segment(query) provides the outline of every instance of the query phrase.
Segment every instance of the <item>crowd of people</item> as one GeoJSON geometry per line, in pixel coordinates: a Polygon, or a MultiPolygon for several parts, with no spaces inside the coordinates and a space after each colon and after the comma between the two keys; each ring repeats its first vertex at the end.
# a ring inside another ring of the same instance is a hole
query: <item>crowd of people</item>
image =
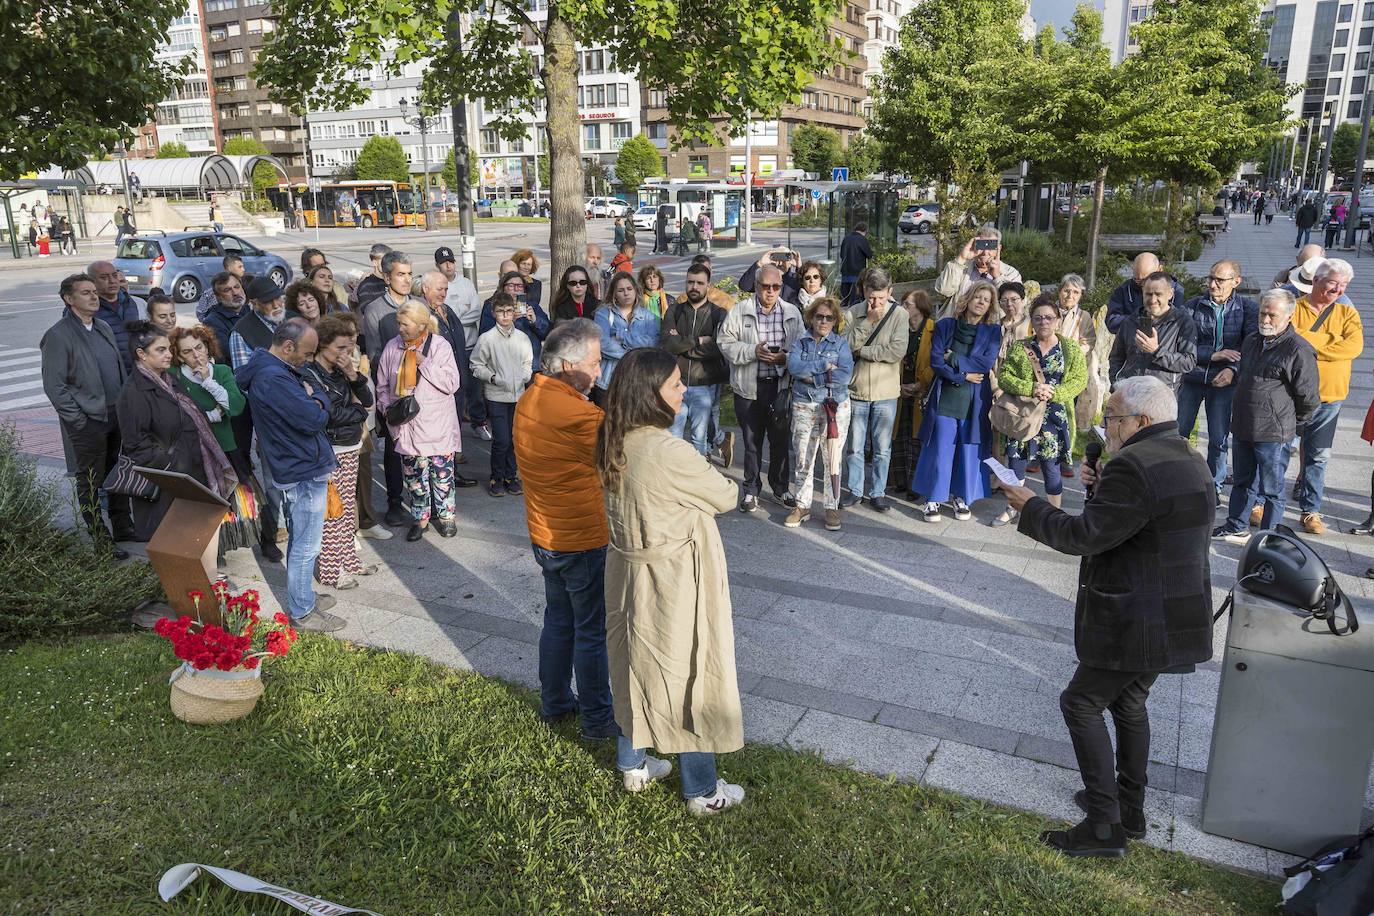
{"type": "MultiPolygon", "coordinates": [[[[1080,305],[1086,283],[1071,273],[1047,291],[1001,260],[1001,234],[986,226],[944,268],[933,289],[895,298],[888,272],[867,265],[867,240],[856,226],[832,296],[822,265],[786,251],[768,251],[739,278],[739,299],[714,286],[710,254],[696,254],[676,295],[653,264],[634,270],[632,240],[608,263],[595,243],[557,278],[546,303],[536,255],[523,249],[501,264],[495,291],[483,300],[443,246],[427,270],[383,243],[371,247],[372,273],[343,285],[319,249],[301,253],[302,278],[284,290],[229,255],[190,315],[156,292],[140,310],[113,263],[99,261],[62,281],[63,315],[41,341],[44,387],[59,415],[82,516],[96,541],[123,555],[119,542],[149,540],[170,503],[132,467],[181,472],[228,501],[220,551],[256,547],[265,561],[286,563],[288,612],[294,626],[331,632],[344,626],[326,589],[348,590],[377,570],[359,559],[357,538],[456,536],[457,490],[481,485],[464,473],[463,428],[491,444],[486,490],[491,497],[521,496],[547,596],[539,664],[544,718],[578,715],[588,738],[616,738],[625,787],[636,792],[670,770],[648,750],[680,755],[683,794],[694,813],[710,814],[742,801],[744,790],[717,778],[714,758],[743,744],[723,550],[713,517],[722,511],[759,512],[765,493],[788,510],[786,528],[808,524],[820,485],[823,528],[841,530],[844,511],[861,502],[882,514],[896,495],[914,502],[926,521],[972,519],[972,503],[993,494],[985,458],[1001,458],[1020,481],[1040,474],[1048,504],[1059,506],[1081,431],[1096,420],[1107,388],[1139,376],[1158,380],[1172,399],[1169,421],[1186,438],[1202,414],[1215,504],[1228,510],[1213,536],[1237,541],[1283,517],[1285,469],[1298,452],[1297,500],[1304,530],[1321,535],[1325,467],[1354,359],[1364,348],[1360,318],[1345,293],[1353,268],[1309,245],[1256,301],[1239,294],[1242,266],[1229,258],[1211,266],[1205,294],[1189,298],[1153,254],[1140,254],[1098,321],[1080,305]],[[380,448],[386,507],[374,504],[374,451],[380,448]],[[719,410],[728,386],[740,434],[725,428],[719,410]],[[1099,365],[1099,336],[1114,335],[1105,368],[1099,365]],[[741,453],[740,484],[720,473],[741,453]]],[[[1022,501],[1011,500],[991,525],[1011,524],[1022,501]]]]}

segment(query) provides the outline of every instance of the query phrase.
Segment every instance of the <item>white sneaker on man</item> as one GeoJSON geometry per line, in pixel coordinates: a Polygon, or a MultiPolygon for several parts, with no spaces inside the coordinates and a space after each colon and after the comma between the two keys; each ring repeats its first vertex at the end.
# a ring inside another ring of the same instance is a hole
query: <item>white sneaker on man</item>
{"type": "Polygon", "coordinates": [[[388,529],[381,525],[375,525],[368,528],[360,528],[358,534],[361,538],[383,540],[390,539],[393,535],[388,529]]]}
{"type": "Polygon", "coordinates": [[[746,793],[742,786],[727,783],[724,779],[718,779],[715,792],[709,795],[696,797],[688,800],[687,804],[690,813],[696,816],[704,816],[716,814],[732,806],[742,803],[746,793]]]}
{"type": "Polygon", "coordinates": [[[638,768],[622,771],[624,789],[635,794],[642,791],[653,782],[664,778],[671,772],[672,764],[668,761],[646,755],[644,762],[638,768]]]}

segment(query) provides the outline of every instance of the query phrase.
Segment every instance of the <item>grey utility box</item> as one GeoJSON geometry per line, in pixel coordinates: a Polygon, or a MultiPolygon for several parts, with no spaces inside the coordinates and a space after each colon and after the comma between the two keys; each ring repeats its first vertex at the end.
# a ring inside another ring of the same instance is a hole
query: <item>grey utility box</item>
{"type": "Polygon", "coordinates": [[[1237,588],[1226,644],[1202,808],[1203,831],[1306,857],[1334,839],[1359,832],[1374,750],[1374,626],[1367,625],[1354,633],[1335,636],[1324,621],[1301,618],[1286,606],[1237,588]]]}

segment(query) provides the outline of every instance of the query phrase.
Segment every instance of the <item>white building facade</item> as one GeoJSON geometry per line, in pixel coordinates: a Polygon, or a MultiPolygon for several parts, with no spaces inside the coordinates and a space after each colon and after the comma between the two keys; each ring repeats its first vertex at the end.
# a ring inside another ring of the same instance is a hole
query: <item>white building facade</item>
{"type": "MultiPolygon", "coordinates": [[[[159,146],[174,142],[184,144],[191,155],[206,155],[218,150],[213,108],[210,92],[200,0],[192,0],[187,10],[170,24],[165,41],[158,46],[155,57],[158,62],[176,64],[189,57],[192,65],[176,86],[173,95],[157,104],[155,116],[159,146]]],[[[212,4],[218,0],[206,0],[212,4]]]]}

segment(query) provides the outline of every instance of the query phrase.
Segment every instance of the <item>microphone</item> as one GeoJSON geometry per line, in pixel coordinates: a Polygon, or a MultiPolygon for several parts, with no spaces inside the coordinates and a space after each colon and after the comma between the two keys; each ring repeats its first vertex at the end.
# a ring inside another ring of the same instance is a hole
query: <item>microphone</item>
{"type": "MultiPolygon", "coordinates": [[[[1102,452],[1102,444],[1097,441],[1090,441],[1085,448],[1084,466],[1091,469],[1096,473],[1102,452]]],[[[1090,501],[1094,498],[1095,485],[1085,485],[1085,501],[1090,501]]]]}

